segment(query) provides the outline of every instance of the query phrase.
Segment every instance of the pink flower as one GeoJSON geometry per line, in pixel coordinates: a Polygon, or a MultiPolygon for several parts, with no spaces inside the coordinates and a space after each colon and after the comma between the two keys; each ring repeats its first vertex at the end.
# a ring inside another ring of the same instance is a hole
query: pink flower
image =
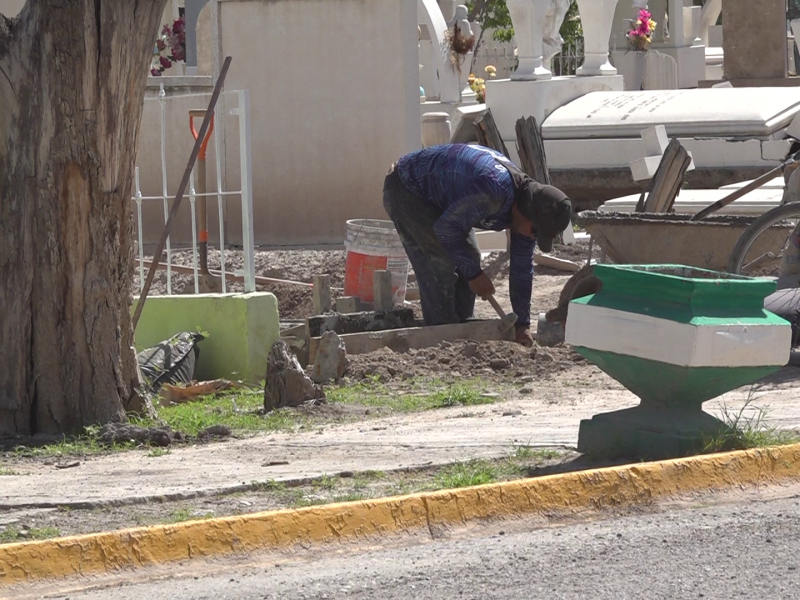
{"type": "Polygon", "coordinates": [[[159,69],[155,68],[151,68],[150,74],[153,76],[161,76],[161,72],[159,69]]]}
{"type": "Polygon", "coordinates": [[[166,44],[163,40],[159,38],[156,42],[156,46],[159,52],[160,52],[166,49],[166,44]]]}

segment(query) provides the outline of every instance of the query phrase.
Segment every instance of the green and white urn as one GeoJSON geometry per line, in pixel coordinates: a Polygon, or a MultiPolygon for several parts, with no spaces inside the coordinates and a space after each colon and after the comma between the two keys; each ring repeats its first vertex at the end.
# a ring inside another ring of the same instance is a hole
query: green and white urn
{"type": "Polygon", "coordinates": [[[606,456],[634,456],[644,458],[660,458],[685,455],[699,451],[728,428],[724,423],[702,410],[702,403],[724,393],[757,380],[781,368],[789,360],[791,324],[763,308],[764,298],[773,292],[777,285],[771,280],[746,277],[679,265],[597,265],[593,271],[603,284],[600,292],[570,302],[566,330],[566,343],[642,399],[640,405],[633,408],[597,415],[580,423],[578,452],[606,456]]]}

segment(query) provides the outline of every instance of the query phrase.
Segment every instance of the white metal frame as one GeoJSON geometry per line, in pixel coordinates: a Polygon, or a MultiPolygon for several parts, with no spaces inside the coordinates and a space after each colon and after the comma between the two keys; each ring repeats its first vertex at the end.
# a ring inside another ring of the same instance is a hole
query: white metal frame
{"type": "MultiPolygon", "coordinates": [[[[239,126],[240,176],[241,190],[224,190],[223,152],[225,132],[224,119],[217,118],[213,135],[215,148],[216,190],[205,192],[203,196],[216,198],[219,216],[220,262],[221,268],[222,292],[227,294],[225,243],[225,225],[223,197],[240,196],[242,205],[242,240],[244,260],[243,276],[245,293],[255,292],[252,172],[249,90],[236,90],[222,93],[221,97],[227,97],[228,103],[235,98],[239,104],[228,113],[238,117],[239,126]]],[[[162,84],[157,98],[148,98],[144,101],[158,101],[160,105],[161,183],[161,196],[143,196],[141,192],[139,166],[135,167],[135,191],[132,199],[137,208],[138,252],[140,287],[145,281],[142,206],[142,201],[159,201],[163,203],[165,224],[169,214],[169,200],[174,199],[168,192],[166,145],[166,103],[172,98],[184,98],[193,96],[207,98],[209,94],[188,94],[167,98],[162,84]]],[[[192,223],[192,247],[195,293],[199,293],[198,261],[195,204],[198,194],[194,185],[195,173],[194,167],[190,177],[188,197],[192,223]]],[[[167,294],[172,294],[172,248],[169,236],[166,243],[167,294]]],[[[220,103],[216,112],[224,111],[226,104],[220,103]]]]}

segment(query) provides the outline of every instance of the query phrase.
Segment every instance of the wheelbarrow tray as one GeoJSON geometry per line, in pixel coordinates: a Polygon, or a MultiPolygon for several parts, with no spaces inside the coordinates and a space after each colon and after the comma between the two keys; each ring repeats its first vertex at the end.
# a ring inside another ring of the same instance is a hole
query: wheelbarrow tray
{"type": "Polygon", "coordinates": [[[754,221],[756,217],[733,215],[713,215],[699,221],[691,221],[692,215],[669,213],[632,213],[583,211],[577,215],[576,223],[584,228],[612,262],[620,264],[680,264],[718,271],[726,270],[732,249],[746,228],[754,221]]]}

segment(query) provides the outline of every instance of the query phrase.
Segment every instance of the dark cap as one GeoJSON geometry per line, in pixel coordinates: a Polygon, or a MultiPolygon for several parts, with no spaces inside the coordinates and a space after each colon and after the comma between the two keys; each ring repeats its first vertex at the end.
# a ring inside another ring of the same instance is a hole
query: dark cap
{"type": "Polygon", "coordinates": [[[569,226],[571,218],[571,203],[568,197],[560,190],[554,186],[540,184],[528,178],[525,182],[523,189],[518,190],[517,199],[517,206],[522,215],[532,222],[538,247],[544,252],[551,252],[554,239],[569,226]]]}

